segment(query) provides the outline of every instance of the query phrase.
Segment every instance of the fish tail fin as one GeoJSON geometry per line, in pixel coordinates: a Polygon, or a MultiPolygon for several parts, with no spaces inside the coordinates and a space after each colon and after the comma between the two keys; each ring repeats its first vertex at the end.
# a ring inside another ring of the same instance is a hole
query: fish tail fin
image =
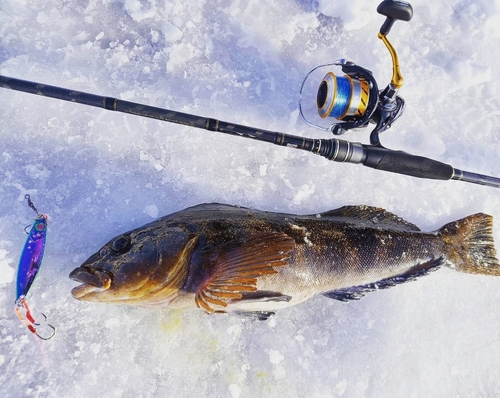
{"type": "Polygon", "coordinates": [[[500,276],[500,264],[496,256],[496,250],[494,246],[493,231],[493,217],[482,213],[478,213],[456,221],[447,224],[438,231],[445,243],[445,248],[447,260],[446,265],[451,268],[465,273],[500,276]]]}

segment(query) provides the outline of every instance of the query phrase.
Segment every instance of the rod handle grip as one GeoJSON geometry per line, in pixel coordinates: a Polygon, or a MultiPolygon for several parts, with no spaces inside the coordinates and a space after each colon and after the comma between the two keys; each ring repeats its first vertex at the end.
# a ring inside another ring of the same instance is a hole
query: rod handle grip
{"type": "Polygon", "coordinates": [[[441,180],[447,180],[451,179],[454,173],[453,167],[447,164],[424,157],[413,155],[403,151],[396,151],[381,147],[376,147],[364,145],[365,153],[365,158],[362,165],[380,170],[386,171],[422,178],[441,180]]]}

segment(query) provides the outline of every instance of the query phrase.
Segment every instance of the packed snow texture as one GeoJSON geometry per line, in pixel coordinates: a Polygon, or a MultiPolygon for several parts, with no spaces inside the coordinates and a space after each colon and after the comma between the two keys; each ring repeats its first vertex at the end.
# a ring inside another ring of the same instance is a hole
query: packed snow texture
{"type": "MultiPolygon", "coordinates": [[[[0,388],[2,397],[443,397],[500,396],[500,278],[465,275],[444,268],[416,282],[373,293],[358,302],[344,303],[318,296],[298,306],[281,311],[268,321],[251,321],[234,316],[211,315],[198,311],[151,310],[76,301],[69,292],[76,285],[67,274],[115,235],[200,202],[219,202],[288,213],[316,213],[350,204],[381,206],[429,231],[455,219],[480,211],[500,217],[499,190],[455,181],[430,181],[381,172],[360,166],[334,163],[306,152],[13,91],[0,88],[0,388]],[[45,313],[58,332],[51,341],[38,341],[14,316],[15,272],[26,237],[23,230],[34,217],[23,198],[26,192],[50,220],[44,263],[28,299],[35,314],[45,313]]],[[[0,4],[0,74],[313,138],[329,137],[327,133],[311,128],[298,117],[298,93],[303,78],[313,66],[345,57],[371,70],[383,88],[392,75],[390,55],[376,34],[384,20],[373,1],[239,0],[191,1],[135,0],[2,0],[0,4]]],[[[500,0],[414,1],[412,22],[397,22],[388,36],[398,52],[405,84],[400,93],[408,105],[402,118],[380,138],[385,146],[437,159],[461,169],[500,177],[500,47],[500,0]]],[[[368,143],[368,131],[346,133],[345,139],[368,143]]],[[[495,226],[495,241],[500,244],[500,230],[495,226]]]]}

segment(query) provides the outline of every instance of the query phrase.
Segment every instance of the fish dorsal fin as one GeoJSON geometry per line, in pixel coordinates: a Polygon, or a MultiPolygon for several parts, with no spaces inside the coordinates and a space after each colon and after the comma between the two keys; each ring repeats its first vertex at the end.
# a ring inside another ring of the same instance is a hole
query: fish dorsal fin
{"type": "Polygon", "coordinates": [[[295,240],[283,233],[266,233],[253,234],[245,239],[236,239],[210,249],[206,254],[206,266],[213,269],[211,276],[202,288],[196,293],[195,300],[197,306],[202,308],[209,312],[215,312],[212,305],[227,307],[228,301],[242,299],[244,292],[257,292],[257,277],[273,274],[279,272],[274,268],[288,265],[287,260],[295,246],[295,240]]]}
{"type": "Polygon", "coordinates": [[[345,206],[338,209],[328,211],[320,214],[321,218],[345,218],[357,220],[369,223],[372,227],[380,226],[396,228],[403,231],[420,231],[419,227],[403,219],[396,215],[381,208],[374,207],[363,205],[356,206],[345,206]]]}

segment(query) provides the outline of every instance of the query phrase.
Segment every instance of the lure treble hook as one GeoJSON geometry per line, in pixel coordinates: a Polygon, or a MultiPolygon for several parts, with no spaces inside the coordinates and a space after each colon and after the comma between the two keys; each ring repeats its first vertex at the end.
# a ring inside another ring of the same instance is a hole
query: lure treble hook
{"type": "Polygon", "coordinates": [[[36,326],[40,326],[41,324],[36,322],[34,318],[31,313],[26,300],[24,296],[21,296],[16,302],[15,312],[18,317],[27,327],[30,331],[38,337],[43,340],[48,340],[52,338],[56,333],[56,328],[53,326],[47,323],[47,318],[45,314],[41,313],[47,326],[52,329],[51,334],[47,337],[41,335],[37,330],[36,326]],[[21,312],[24,308],[24,314],[21,312]]]}

